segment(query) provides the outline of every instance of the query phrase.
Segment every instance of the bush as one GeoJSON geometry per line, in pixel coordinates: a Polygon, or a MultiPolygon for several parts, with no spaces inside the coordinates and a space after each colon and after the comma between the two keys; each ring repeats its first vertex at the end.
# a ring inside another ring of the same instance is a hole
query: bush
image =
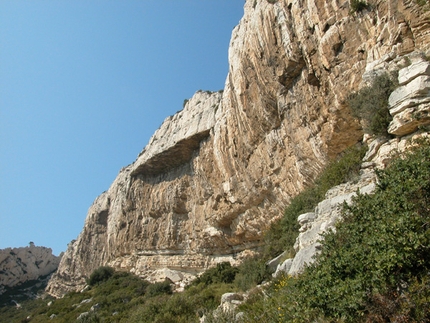
{"type": "Polygon", "coordinates": [[[146,287],[146,292],[149,297],[154,297],[159,295],[168,294],[172,294],[172,288],[170,284],[170,281],[166,279],[164,282],[159,282],[148,285],[147,289],[146,287]]]}
{"type": "Polygon", "coordinates": [[[207,270],[192,283],[193,285],[197,285],[201,283],[208,285],[218,283],[224,283],[229,284],[233,282],[237,273],[239,271],[237,267],[232,267],[229,262],[223,262],[218,264],[214,267],[207,270]]]}
{"type": "Polygon", "coordinates": [[[387,128],[392,119],[388,107],[388,98],[397,86],[397,79],[396,75],[390,75],[385,73],[375,78],[370,86],[364,87],[358,91],[349,95],[347,99],[347,104],[351,109],[354,116],[361,119],[365,131],[371,134],[382,136],[388,136],[387,128]]]}
{"type": "Polygon", "coordinates": [[[264,292],[255,294],[250,300],[241,307],[247,322],[426,322],[430,322],[430,147],[430,141],[421,141],[417,147],[393,160],[387,169],[378,173],[379,183],[374,195],[358,195],[351,205],[345,205],[342,212],[345,220],[336,226],[336,232],[328,232],[321,243],[321,252],[315,263],[310,266],[298,277],[282,277],[273,282],[264,292]]]}
{"type": "Polygon", "coordinates": [[[416,3],[421,6],[427,5],[429,4],[429,0],[415,0],[416,3]]]}
{"type": "MultiPolygon", "coordinates": [[[[417,304],[424,301],[429,293],[428,285],[420,292],[409,287],[416,277],[428,276],[430,265],[430,144],[426,142],[412,152],[392,162],[389,168],[379,174],[379,186],[373,195],[360,195],[356,197],[353,204],[344,208],[344,221],[337,226],[336,233],[332,232],[325,235],[320,256],[316,262],[306,270],[304,275],[299,278],[296,300],[301,306],[301,315],[309,314],[312,308],[315,317],[315,309],[326,318],[341,319],[346,322],[357,322],[357,317],[369,316],[369,321],[376,321],[376,316],[384,318],[379,322],[388,322],[390,317],[397,315],[393,308],[410,303],[399,300],[410,293],[417,304]],[[375,313],[375,307],[382,309],[375,313]]],[[[416,322],[429,315],[428,311],[423,311],[422,305],[412,311],[403,311],[410,316],[402,322],[416,322]]]]}
{"type": "Polygon", "coordinates": [[[306,189],[292,199],[289,206],[285,209],[283,218],[273,223],[265,235],[265,248],[263,254],[264,259],[272,258],[287,250],[290,258],[294,256],[294,244],[299,233],[299,225],[296,218],[301,214],[314,210],[318,203],[323,200],[326,192],[332,187],[351,180],[358,176],[362,160],[368,148],[358,145],[349,148],[342,153],[337,160],[330,163],[316,180],[313,186],[306,189]]]}
{"type": "Polygon", "coordinates": [[[359,12],[367,8],[368,6],[369,5],[365,2],[360,0],[351,0],[350,2],[351,12],[359,12]]]}
{"type": "Polygon", "coordinates": [[[243,291],[246,291],[255,286],[262,283],[266,279],[270,278],[270,274],[268,269],[266,265],[266,261],[261,258],[253,258],[244,260],[238,267],[238,272],[235,277],[234,282],[237,287],[243,291]]]}
{"type": "Polygon", "coordinates": [[[89,286],[93,286],[109,279],[114,273],[114,269],[110,267],[104,266],[103,266],[93,271],[93,272],[87,282],[89,286]]]}

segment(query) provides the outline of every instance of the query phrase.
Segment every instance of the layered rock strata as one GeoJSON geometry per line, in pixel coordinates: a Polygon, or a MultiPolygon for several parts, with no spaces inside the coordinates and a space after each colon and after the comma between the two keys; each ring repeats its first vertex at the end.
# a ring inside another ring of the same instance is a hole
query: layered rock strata
{"type": "Polygon", "coordinates": [[[229,51],[230,68],[223,93],[197,93],[180,112],[166,120],[134,163],[122,169],[109,190],[97,198],[89,210],[83,230],[76,241],[70,244],[57,273],[50,282],[47,290],[56,297],[80,288],[92,271],[101,265],[109,265],[147,277],[154,271],[166,268],[194,274],[220,261],[237,261],[261,244],[263,232],[274,219],[280,217],[289,200],[311,182],[330,159],[363,137],[359,122],[353,119],[344,102],[348,94],[359,87],[363,74],[370,75],[375,68],[413,51],[424,51],[430,49],[429,13],[412,0],[372,2],[372,9],[350,14],[349,1],[283,0],[272,4],[264,0],[248,0],[245,4],[244,16],[233,31],[229,51]]]}
{"type": "Polygon", "coordinates": [[[2,287],[13,287],[31,280],[35,280],[41,277],[52,273],[57,269],[61,258],[52,254],[52,250],[50,248],[42,247],[38,247],[31,243],[29,247],[13,248],[0,249],[0,287],[0,295],[2,292],[2,287]]]}
{"type": "MultiPolygon", "coordinates": [[[[313,263],[318,252],[323,234],[329,230],[335,230],[336,223],[341,220],[341,206],[344,202],[351,203],[353,197],[359,192],[363,194],[371,194],[376,186],[376,180],[375,169],[383,169],[395,155],[408,149],[409,145],[413,144],[414,139],[424,136],[428,136],[429,130],[427,126],[430,124],[430,89],[429,85],[430,75],[430,62],[418,53],[415,52],[384,64],[384,68],[391,69],[400,62],[407,63],[405,67],[401,68],[398,72],[399,87],[393,91],[389,98],[389,110],[393,118],[388,129],[389,133],[398,136],[394,138],[368,138],[368,152],[364,158],[360,177],[354,181],[339,185],[329,190],[326,194],[326,199],[320,202],[313,212],[303,214],[298,216],[298,221],[300,225],[300,233],[294,246],[296,253],[295,257],[284,261],[280,264],[281,256],[270,263],[272,267],[279,264],[276,269],[275,276],[282,272],[291,275],[297,275],[309,264],[313,263]],[[417,118],[414,114],[419,114],[417,118]]],[[[380,66],[372,72],[378,73],[383,70],[380,66]]]]}

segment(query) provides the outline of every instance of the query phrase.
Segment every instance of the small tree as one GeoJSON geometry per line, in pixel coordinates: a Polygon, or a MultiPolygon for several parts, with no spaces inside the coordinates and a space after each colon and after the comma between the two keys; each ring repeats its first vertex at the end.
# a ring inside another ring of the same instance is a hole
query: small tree
{"type": "Polygon", "coordinates": [[[110,267],[106,266],[102,266],[98,268],[90,275],[90,277],[87,282],[89,286],[93,286],[100,283],[108,280],[114,273],[114,269],[110,267]]]}
{"type": "Polygon", "coordinates": [[[397,78],[393,75],[389,75],[388,73],[384,73],[375,78],[370,86],[364,87],[358,91],[349,95],[347,99],[347,103],[352,110],[354,116],[361,119],[365,131],[371,134],[378,135],[388,135],[387,128],[392,119],[388,107],[388,98],[397,86],[397,78]]]}
{"type": "Polygon", "coordinates": [[[351,12],[359,12],[367,8],[368,6],[368,5],[365,1],[357,0],[351,0],[350,2],[351,12]]]}
{"type": "Polygon", "coordinates": [[[172,288],[169,280],[167,278],[166,280],[162,282],[158,282],[151,284],[148,286],[146,291],[148,296],[151,297],[153,297],[164,294],[172,294],[172,288]]]}

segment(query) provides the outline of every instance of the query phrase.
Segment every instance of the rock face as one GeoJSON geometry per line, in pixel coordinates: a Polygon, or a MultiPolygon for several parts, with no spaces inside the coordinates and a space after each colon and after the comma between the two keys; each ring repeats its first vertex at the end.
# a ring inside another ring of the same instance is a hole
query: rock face
{"type": "Polygon", "coordinates": [[[390,95],[389,102],[390,114],[394,117],[388,129],[389,133],[400,136],[408,134],[416,130],[420,127],[430,124],[430,62],[419,56],[413,58],[411,65],[404,68],[399,71],[399,82],[400,86],[390,95]]]}
{"type": "Polygon", "coordinates": [[[369,1],[373,9],[351,14],[348,1],[296,0],[279,0],[274,5],[265,0],[248,0],[245,4],[244,16],[233,31],[229,52],[230,67],[223,93],[197,92],[180,112],[166,119],[134,163],[122,169],[108,191],[99,196],[89,209],[84,228],[77,240],[71,243],[48,287],[48,291],[55,296],[81,288],[92,271],[102,265],[111,265],[148,278],[154,271],[165,268],[194,274],[220,261],[237,261],[261,244],[262,233],[274,219],[280,217],[289,200],[311,182],[330,159],[363,137],[359,122],[353,119],[344,102],[347,95],[374,74],[388,67],[401,69],[401,57],[412,52],[424,52],[430,49],[430,14],[412,0],[369,1]]]}
{"type": "MultiPolygon", "coordinates": [[[[381,138],[370,139],[368,152],[364,158],[360,178],[354,181],[339,185],[329,190],[326,194],[326,199],[320,202],[313,212],[303,214],[298,216],[298,221],[300,225],[300,233],[294,246],[296,253],[293,259],[288,259],[277,265],[275,276],[282,272],[291,275],[297,275],[309,264],[313,263],[318,252],[322,234],[330,230],[335,230],[335,224],[341,220],[340,207],[344,202],[349,203],[358,191],[362,194],[371,194],[376,186],[376,178],[375,169],[383,169],[395,153],[407,150],[412,140],[428,134],[428,129],[417,132],[418,128],[427,126],[430,122],[429,111],[430,92],[426,80],[430,78],[430,62],[424,60],[422,56],[412,53],[384,65],[387,70],[393,69],[398,63],[406,58],[407,66],[400,69],[398,75],[399,87],[389,96],[389,106],[390,112],[393,116],[393,120],[389,126],[388,132],[399,136],[395,139],[381,138]],[[412,113],[420,112],[420,118],[413,117],[412,113]]],[[[275,257],[272,262],[276,261],[275,257]]]]}
{"type": "MultiPolygon", "coordinates": [[[[13,287],[30,280],[35,280],[40,277],[45,276],[55,271],[58,267],[61,257],[58,257],[52,254],[52,250],[50,248],[42,247],[38,247],[31,243],[29,247],[0,249],[0,285],[3,287],[13,287]]],[[[0,295],[2,292],[0,289],[0,295]]]]}

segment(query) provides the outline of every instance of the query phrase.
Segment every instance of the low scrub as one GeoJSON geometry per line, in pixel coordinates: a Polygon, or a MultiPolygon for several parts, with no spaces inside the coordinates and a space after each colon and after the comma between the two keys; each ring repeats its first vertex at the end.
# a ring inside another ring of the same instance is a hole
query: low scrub
{"type": "Polygon", "coordinates": [[[92,273],[87,281],[88,285],[93,286],[104,281],[108,280],[114,273],[114,269],[110,267],[104,266],[97,268],[93,273],[92,273]]]}
{"type": "Polygon", "coordinates": [[[358,195],[351,205],[345,205],[343,209],[344,221],[339,223],[335,232],[329,232],[324,236],[321,252],[316,261],[300,277],[282,277],[267,290],[264,297],[260,297],[250,306],[244,305],[247,321],[252,322],[270,321],[287,322],[430,322],[430,316],[430,166],[430,145],[428,141],[420,143],[418,147],[394,160],[387,169],[379,173],[379,183],[374,195],[358,195]]]}
{"type": "Polygon", "coordinates": [[[265,236],[265,246],[263,258],[268,259],[272,258],[287,250],[290,257],[294,256],[294,251],[293,247],[299,232],[299,226],[296,218],[301,214],[314,210],[318,203],[323,200],[326,192],[332,187],[348,181],[353,180],[358,177],[361,164],[367,148],[359,145],[347,149],[337,160],[330,163],[316,180],[313,185],[302,192],[290,201],[290,205],[285,209],[284,216],[278,221],[273,223],[265,236]]]}
{"type": "Polygon", "coordinates": [[[389,112],[388,99],[390,95],[398,85],[396,73],[392,75],[385,73],[374,78],[370,86],[363,87],[362,89],[349,95],[347,99],[347,105],[351,108],[353,115],[361,120],[363,125],[364,130],[368,133],[379,136],[388,136],[387,128],[392,119],[392,118],[389,112]]]}
{"type": "Polygon", "coordinates": [[[350,0],[350,4],[351,12],[352,12],[356,13],[361,11],[369,7],[369,6],[367,3],[367,2],[360,0],[350,0]]]}

